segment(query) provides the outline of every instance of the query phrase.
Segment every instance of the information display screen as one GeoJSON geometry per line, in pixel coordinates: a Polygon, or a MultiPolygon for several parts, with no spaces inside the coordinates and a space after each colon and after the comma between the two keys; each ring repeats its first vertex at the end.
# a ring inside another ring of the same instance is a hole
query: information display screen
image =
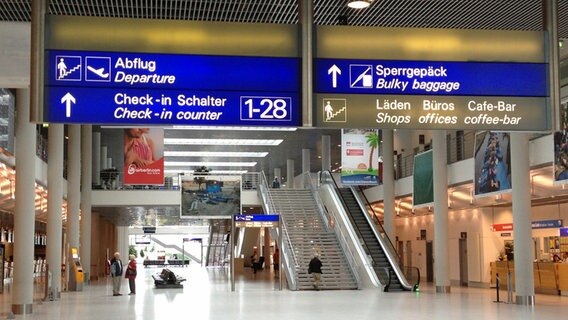
{"type": "Polygon", "coordinates": [[[66,123],[119,124],[157,124],[275,126],[299,126],[301,119],[299,102],[300,82],[300,58],[225,56],[134,53],[99,52],[48,50],[46,54],[45,95],[45,121],[66,123]]]}

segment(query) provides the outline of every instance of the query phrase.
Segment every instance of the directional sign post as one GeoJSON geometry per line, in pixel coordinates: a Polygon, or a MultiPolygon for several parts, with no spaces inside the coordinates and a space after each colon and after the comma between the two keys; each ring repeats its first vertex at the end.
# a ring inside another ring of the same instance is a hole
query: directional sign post
{"type": "Polygon", "coordinates": [[[334,63],[328,70],[328,74],[330,74],[332,78],[332,86],[333,88],[337,88],[337,81],[338,75],[341,75],[341,71],[334,63]]]}
{"type": "Polygon", "coordinates": [[[45,122],[108,124],[146,124],[165,125],[170,124],[203,125],[288,126],[300,126],[301,120],[299,97],[300,91],[300,58],[219,56],[168,54],[93,52],[59,50],[47,50],[45,62],[48,71],[45,76],[45,122]]]}

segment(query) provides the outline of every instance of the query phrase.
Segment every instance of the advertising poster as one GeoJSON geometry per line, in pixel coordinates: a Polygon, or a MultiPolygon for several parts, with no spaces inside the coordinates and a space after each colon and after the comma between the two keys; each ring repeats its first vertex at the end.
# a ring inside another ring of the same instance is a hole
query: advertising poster
{"type": "Polygon", "coordinates": [[[124,185],[164,185],[164,132],[163,128],[141,128],[130,128],[124,129],[124,185]]]}
{"type": "Polygon", "coordinates": [[[496,194],[506,192],[511,189],[510,145],[509,133],[485,131],[483,132],[478,132],[475,137],[474,156],[474,173],[475,195],[480,196],[496,194]]]}
{"type": "Polygon", "coordinates": [[[431,150],[418,154],[414,157],[413,178],[413,207],[422,207],[432,205],[434,201],[433,192],[433,151],[431,150]]]}
{"type": "Polygon", "coordinates": [[[380,138],[377,130],[373,129],[342,129],[342,158],[341,181],[343,185],[375,185],[378,183],[379,161],[379,153],[378,153],[380,138]]]}
{"type": "Polygon", "coordinates": [[[568,179],[568,99],[566,99],[561,101],[560,112],[561,122],[562,131],[554,132],[554,154],[555,152],[554,161],[554,183],[566,183],[568,179]]]}
{"type": "Polygon", "coordinates": [[[182,197],[181,218],[220,218],[220,216],[230,218],[235,214],[239,214],[241,211],[240,195],[241,185],[241,176],[232,175],[234,176],[226,175],[222,176],[216,175],[203,174],[197,175],[182,176],[181,185],[182,197]]]}

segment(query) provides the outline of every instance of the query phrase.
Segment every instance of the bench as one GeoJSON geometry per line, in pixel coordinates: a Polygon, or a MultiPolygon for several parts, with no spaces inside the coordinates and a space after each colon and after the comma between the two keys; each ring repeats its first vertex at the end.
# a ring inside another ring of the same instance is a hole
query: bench
{"type": "Polygon", "coordinates": [[[159,273],[152,275],[156,288],[183,288],[182,282],[186,281],[186,279],[182,277],[175,275],[170,269],[164,268],[161,273],[159,273]]]}

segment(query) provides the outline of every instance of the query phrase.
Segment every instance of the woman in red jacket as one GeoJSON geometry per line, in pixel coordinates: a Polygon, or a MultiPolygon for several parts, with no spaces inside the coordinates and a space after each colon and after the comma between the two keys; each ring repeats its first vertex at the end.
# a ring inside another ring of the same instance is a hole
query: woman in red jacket
{"type": "Polygon", "coordinates": [[[129,255],[129,262],[125,273],[125,277],[129,280],[129,285],[130,291],[129,295],[133,295],[136,293],[135,284],[135,279],[137,275],[135,255],[129,255]]]}

